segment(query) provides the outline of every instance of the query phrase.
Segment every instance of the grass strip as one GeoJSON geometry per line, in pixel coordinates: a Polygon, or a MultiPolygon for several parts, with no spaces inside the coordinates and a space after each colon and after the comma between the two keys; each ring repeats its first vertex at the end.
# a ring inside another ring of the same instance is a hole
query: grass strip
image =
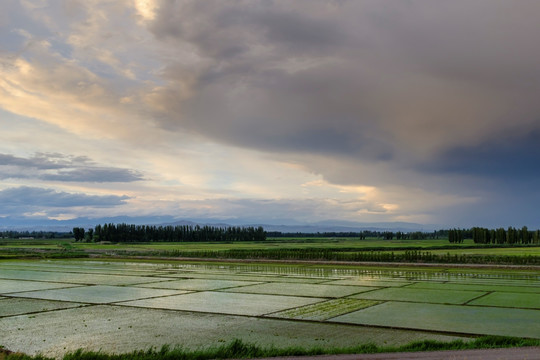
{"type": "MultiPolygon", "coordinates": [[[[109,354],[98,352],[79,350],[65,355],[62,360],[171,360],[176,359],[191,360],[243,358],[248,359],[252,358],[286,356],[310,356],[328,354],[356,354],[427,351],[450,350],[461,350],[534,346],[540,346],[540,340],[508,337],[490,336],[484,336],[469,342],[459,340],[451,342],[442,342],[430,340],[415,342],[399,347],[380,347],[373,344],[368,344],[345,348],[326,348],[318,347],[306,349],[299,347],[280,348],[272,347],[264,348],[254,344],[245,343],[240,340],[234,340],[228,344],[222,346],[199,350],[187,350],[181,347],[164,346],[159,349],[152,348],[145,350],[139,350],[122,354],[109,354]]],[[[0,346],[0,360],[52,360],[54,359],[40,355],[32,356],[20,353],[14,353],[4,350],[0,346]]]]}

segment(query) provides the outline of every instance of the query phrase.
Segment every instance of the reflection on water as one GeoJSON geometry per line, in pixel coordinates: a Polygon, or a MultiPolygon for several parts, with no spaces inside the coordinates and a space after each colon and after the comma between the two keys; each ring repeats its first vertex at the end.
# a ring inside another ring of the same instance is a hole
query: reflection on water
{"type": "Polygon", "coordinates": [[[68,260],[54,261],[21,261],[5,263],[0,263],[0,268],[39,266],[41,271],[48,266],[56,268],[77,268],[81,270],[85,268],[103,268],[119,270],[124,269],[128,272],[135,270],[149,270],[167,273],[207,273],[250,276],[268,276],[332,279],[355,279],[367,281],[372,280],[419,281],[453,282],[482,283],[490,283],[495,281],[499,284],[534,286],[540,286],[540,272],[530,271],[489,270],[489,271],[469,269],[416,269],[388,268],[341,266],[334,267],[327,265],[322,266],[305,264],[295,265],[248,263],[234,263],[228,264],[218,263],[191,263],[173,262],[169,263],[157,262],[138,262],[128,261],[122,262],[68,260]]]}
{"type": "Polygon", "coordinates": [[[378,268],[344,267],[339,267],[308,265],[284,265],[262,264],[218,264],[206,263],[192,264],[177,263],[162,265],[162,269],[202,272],[213,272],[227,274],[282,276],[316,278],[358,278],[364,280],[438,281],[442,282],[449,281],[465,281],[474,283],[495,280],[508,280],[509,284],[517,282],[529,285],[540,286],[540,272],[520,272],[501,270],[491,270],[487,272],[477,272],[471,269],[459,271],[455,270],[449,271],[445,269],[436,270],[430,269],[400,269],[378,268]]]}

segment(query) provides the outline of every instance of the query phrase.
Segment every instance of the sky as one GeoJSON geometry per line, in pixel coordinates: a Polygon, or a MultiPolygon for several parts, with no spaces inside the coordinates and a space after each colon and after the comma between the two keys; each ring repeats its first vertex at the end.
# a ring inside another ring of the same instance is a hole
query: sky
{"type": "Polygon", "coordinates": [[[241,219],[266,223],[315,222],[329,219],[360,222],[410,222],[455,227],[540,226],[540,140],[540,1],[534,0],[327,0],[233,0],[227,1],[119,0],[2,0],[0,4],[0,217],[65,220],[79,217],[142,216],[171,216],[175,218],[241,219]]]}

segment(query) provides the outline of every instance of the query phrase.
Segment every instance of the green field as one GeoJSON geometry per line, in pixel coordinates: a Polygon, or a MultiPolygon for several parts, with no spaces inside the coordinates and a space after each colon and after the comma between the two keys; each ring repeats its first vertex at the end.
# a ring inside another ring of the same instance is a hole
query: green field
{"type": "Polygon", "coordinates": [[[117,353],[170,344],[192,349],[223,344],[235,339],[264,346],[286,347],[291,346],[334,348],[370,343],[382,346],[397,346],[420,340],[471,340],[478,336],[493,335],[513,336],[540,339],[540,304],[537,299],[540,287],[540,270],[423,268],[413,267],[374,267],[303,264],[231,263],[133,260],[75,259],[71,260],[0,260],[0,313],[1,345],[11,350],[57,356],[79,348],[117,353]]]}
{"type": "Polygon", "coordinates": [[[192,242],[172,243],[168,242],[136,243],[78,243],[71,240],[43,239],[0,240],[0,259],[6,259],[24,257],[52,258],[89,257],[131,257],[142,256],[152,258],[199,258],[203,259],[218,258],[224,259],[269,260],[312,260],[362,262],[446,263],[525,265],[540,266],[540,246],[516,246],[486,245],[474,244],[469,238],[461,244],[451,244],[445,239],[413,240],[385,240],[372,238],[364,240],[356,238],[314,238],[271,238],[265,241],[255,242],[192,242]]]}
{"type": "MultiPolygon", "coordinates": [[[[67,244],[74,249],[89,250],[104,250],[119,249],[133,251],[175,250],[179,249],[196,251],[213,250],[252,249],[260,250],[282,248],[314,248],[344,249],[353,248],[357,249],[374,248],[389,248],[426,247],[449,246],[448,239],[409,240],[385,240],[370,238],[363,240],[356,238],[342,238],[314,237],[312,238],[269,238],[263,242],[184,242],[180,243],[160,242],[133,244],[129,243],[115,244],[85,243],[77,243],[72,240],[68,241],[55,239],[25,239],[21,240],[15,239],[0,239],[0,248],[60,249],[62,244],[67,244]]],[[[465,240],[463,244],[454,244],[459,247],[474,245],[472,240],[465,240]]]]}

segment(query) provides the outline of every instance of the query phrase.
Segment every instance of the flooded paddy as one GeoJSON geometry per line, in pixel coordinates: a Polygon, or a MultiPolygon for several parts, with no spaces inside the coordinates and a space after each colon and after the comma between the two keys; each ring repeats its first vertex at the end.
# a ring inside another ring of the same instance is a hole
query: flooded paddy
{"type": "Polygon", "coordinates": [[[403,327],[438,331],[442,329],[449,332],[456,332],[474,334],[482,334],[540,338],[540,313],[536,310],[530,310],[488,307],[448,305],[441,304],[388,301],[372,307],[333,318],[334,321],[366,325],[385,326],[392,324],[397,327],[403,327]]]}
{"type": "Polygon", "coordinates": [[[25,261],[0,261],[0,345],[11,350],[57,356],[80,348],[110,352],[121,352],[168,344],[194,348],[220,345],[235,338],[262,345],[289,346],[293,345],[338,347],[372,343],[380,345],[400,345],[417,340],[432,339],[446,341],[483,335],[501,335],[540,338],[540,272],[507,270],[410,269],[372,268],[313,265],[239,264],[71,260],[25,261]]]}

